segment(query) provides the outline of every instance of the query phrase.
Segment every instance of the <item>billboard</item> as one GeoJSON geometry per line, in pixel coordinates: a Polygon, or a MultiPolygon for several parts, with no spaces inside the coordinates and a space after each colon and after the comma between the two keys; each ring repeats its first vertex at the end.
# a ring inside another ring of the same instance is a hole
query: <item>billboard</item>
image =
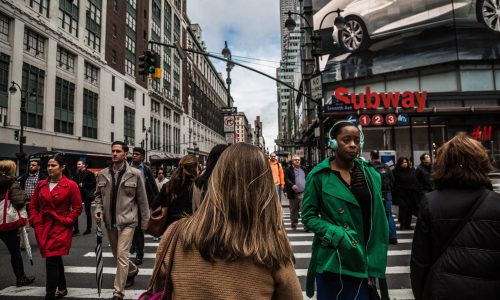
{"type": "Polygon", "coordinates": [[[327,55],[327,62],[324,68],[324,82],[345,80],[459,60],[491,60],[500,59],[500,7],[495,0],[325,0],[313,0],[314,28],[321,37],[321,54],[327,55]],[[333,25],[337,14],[336,9],[342,9],[341,15],[345,18],[345,27],[341,31],[333,25]]]}

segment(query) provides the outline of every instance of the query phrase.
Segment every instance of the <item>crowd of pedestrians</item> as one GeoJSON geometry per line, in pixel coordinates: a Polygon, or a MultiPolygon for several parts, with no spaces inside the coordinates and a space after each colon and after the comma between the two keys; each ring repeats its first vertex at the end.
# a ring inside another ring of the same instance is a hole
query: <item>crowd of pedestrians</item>
{"type": "Polygon", "coordinates": [[[133,286],[144,256],[144,232],[148,227],[151,212],[160,207],[166,209],[165,220],[166,229],[161,236],[149,289],[139,300],[155,294],[172,295],[179,299],[302,299],[301,287],[294,271],[293,253],[283,224],[281,194],[286,194],[290,207],[291,228],[295,231],[301,220],[305,231],[313,232],[312,252],[306,280],[306,294],[311,297],[316,290],[317,299],[389,299],[385,276],[389,244],[399,244],[392,209],[396,207],[400,230],[412,230],[411,217],[417,216],[411,261],[411,281],[415,299],[500,299],[500,282],[496,271],[500,266],[500,196],[493,191],[487,174],[493,169],[486,151],[480,143],[464,135],[457,135],[438,150],[433,164],[428,153],[421,154],[419,166],[414,170],[408,157],[400,156],[392,167],[382,162],[379,151],[371,150],[369,162],[361,157],[364,142],[361,128],[348,121],[334,123],[329,133],[329,145],[333,154],[311,169],[303,166],[300,155],[292,155],[288,167],[274,152],[268,156],[257,147],[242,143],[216,146],[210,151],[204,169],[195,155],[184,155],[167,179],[166,169],[158,168],[155,173],[145,161],[145,149],[134,147],[128,164],[129,147],[119,140],[111,145],[112,164],[96,174],[88,170],[85,161],[77,161],[75,175],[70,178],[64,155],[56,154],[48,160],[46,171],[41,169],[40,161],[30,160],[27,173],[15,179],[16,164],[11,161],[0,161],[0,208],[13,208],[14,221],[0,223],[0,237],[9,251],[17,287],[31,284],[36,278],[25,274],[21,250],[23,243],[18,231],[32,227],[46,270],[46,299],[58,299],[71,294],[65,277],[63,257],[69,254],[73,236],[79,234],[78,218],[84,207],[86,220],[84,235],[91,233],[93,220],[104,227],[117,268],[113,285],[113,300],[124,299],[126,288],[133,286]],[[135,260],[128,256],[135,253],[135,260]]]}

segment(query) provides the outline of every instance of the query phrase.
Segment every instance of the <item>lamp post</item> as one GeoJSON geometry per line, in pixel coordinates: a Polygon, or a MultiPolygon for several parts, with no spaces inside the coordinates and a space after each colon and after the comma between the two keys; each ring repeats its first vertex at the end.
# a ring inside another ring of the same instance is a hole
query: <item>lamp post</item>
{"type": "MultiPolygon", "coordinates": [[[[28,92],[22,89],[20,85],[13,80],[9,89],[10,94],[13,95],[17,92],[18,88],[21,93],[20,119],[20,125],[19,148],[19,153],[15,153],[19,161],[18,163],[19,169],[20,173],[22,168],[22,163],[25,156],[24,149],[23,147],[26,142],[26,138],[24,135],[24,116],[26,111],[25,109],[26,97],[28,92]]],[[[29,95],[35,95],[34,88],[29,95]]]]}
{"type": "Polygon", "coordinates": [[[145,149],[145,160],[147,163],[148,159],[147,153],[148,151],[148,133],[151,133],[151,127],[147,128],[144,125],[143,129],[143,133],[144,131],[146,135],[145,138],[145,144],[146,142],[145,149]]]}
{"type": "MultiPolygon", "coordinates": [[[[318,35],[314,33],[314,29],[311,25],[308,19],[312,17],[311,13],[305,14],[288,11],[287,13],[288,17],[285,23],[285,27],[291,32],[295,29],[296,23],[292,16],[292,15],[296,15],[302,18],[308,26],[304,28],[310,37],[310,41],[306,41],[306,46],[311,45],[313,41],[319,42],[322,39],[318,35]]],[[[322,161],[325,157],[325,138],[324,121],[323,102],[323,98],[316,100],[309,98],[312,102],[316,103],[317,107],[319,131],[319,160],[322,161]]],[[[333,24],[341,31],[345,25],[345,19],[340,15],[343,10],[339,9],[330,12],[324,16],[320,24],[320,29],[325,18],[332,13],[336,13],[338,14],[333,24]]],[[[320,75],[319,56],[319,52],[317,47],[308,47],[311,55],[314,55],[315,65],[315,73],[320,75]]],[[[311,95],[311,73],[307,80],[306,88],[308,88],[309,95],[311,95]]]]}
{"type": "Polygon", "coordinates": [[[231,82],[230,73],[234,65],[232,62],[232,57],[230,49],[228,48],[227,41],[225,41],[225,46],[222,51],[222,54],[224,58],[228,60],[226,66],[227,76],[226,80],[227,86],[227,94],[228,100],[227,106],[231,108],[231,97],[230,88],[231,82]]]}

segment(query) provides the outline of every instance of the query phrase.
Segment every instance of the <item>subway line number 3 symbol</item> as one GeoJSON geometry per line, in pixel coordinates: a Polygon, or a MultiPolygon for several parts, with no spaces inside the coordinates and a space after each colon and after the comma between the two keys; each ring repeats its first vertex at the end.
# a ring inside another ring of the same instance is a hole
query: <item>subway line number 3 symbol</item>
{"type": "Polygon", "coordinates": [[[390,126],[393,126],[397,124],[397,116],[394,114],[388,114],[387,116],[386,114],[385,120],[386,124],[390,126]]]}
{"type": "Polygon", "coordinates": [[[372,118],[372,124],[376,126],[381,126],[384,122],[384,118],[379,114],[375,114],[372,118]]]}

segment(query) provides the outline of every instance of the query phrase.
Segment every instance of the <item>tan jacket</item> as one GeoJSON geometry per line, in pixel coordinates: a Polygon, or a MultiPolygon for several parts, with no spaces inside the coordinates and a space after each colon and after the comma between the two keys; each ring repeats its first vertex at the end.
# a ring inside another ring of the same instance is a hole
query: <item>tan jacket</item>
{"type": "MultiPolygon", "coordinates": [[[[217,300],[238,299],[267,300],[302,300],[303,296],[297,276],[291,263],[274,273],[264,267],[256,265],[251,259],[245,258],[232,262],[217,260],[213,263],[207,261],[202,258],[198,250],[183,251],[182,236],[179,236],[178,244],[176,245],[171,276],[173,285],[173,299],[192,300],[204,299],[217,300]]],[[[167,264],[170,264],[168,252],[160,268],[160,279],[153,287],[153,292],[158,292],[164,288],[167,264]]],[[[162,253],[170,236],[173,227],[171,224],[164,235],[157,250],[156,264],[158,264],[162,253]]]]}
{"type": "MultiPolygon", "coordinates": [[[[122,176],[120,184],[118,188],[116,204],[116,223],[119,228],[130,227],[135,227],[138,225],[139,213],[141,214],[141,227],[144,229],[150,217],[150,212],[145,187],[139,170],[131,167],[125,163],[125,171],[122,176]]],[[[95,193],[95,213],[101,213],[106,227],[111,228],[111,207],[112,185],[112,174],[109,168],[105,168],[98,173],[97,178],[97,185],[95,193]]]]}

